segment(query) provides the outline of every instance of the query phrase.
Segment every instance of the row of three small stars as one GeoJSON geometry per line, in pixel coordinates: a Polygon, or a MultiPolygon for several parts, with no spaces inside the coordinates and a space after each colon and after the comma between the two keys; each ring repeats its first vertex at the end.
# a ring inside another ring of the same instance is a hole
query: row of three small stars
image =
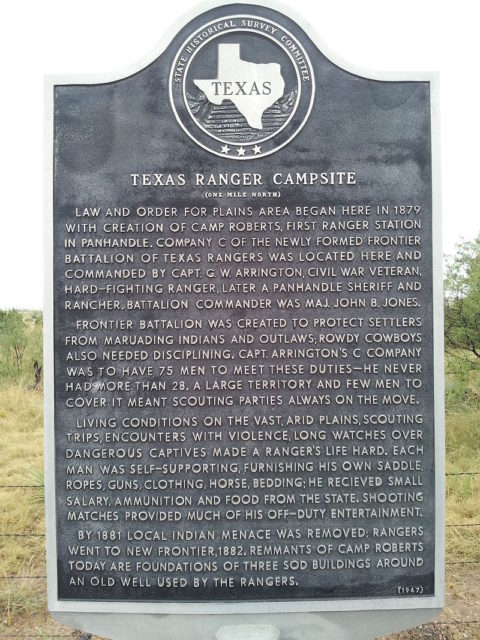
{"type": "MultiPolygon", "coordinates": [[[[245,156],[245,154],[246,150],[241,146],[237,149],[238,156],[245,156]]],[[[221,149],[222,153],[228,154],[231,149],[227,146],[229,145],[224,145],[221,149]]],[[[253,151],[255,155],[261,153],[261,147],[257,145],[253,148],[253,151]]]]}

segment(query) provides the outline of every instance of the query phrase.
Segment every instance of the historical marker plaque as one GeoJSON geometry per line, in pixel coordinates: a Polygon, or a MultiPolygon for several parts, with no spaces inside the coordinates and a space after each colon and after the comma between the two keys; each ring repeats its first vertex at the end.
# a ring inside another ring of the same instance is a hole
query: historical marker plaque
{"type": "Polygon", "coordinates": [[[441,600],[438,550],[439,488],[435,483],[436,430],[441,424],[434,317],[434,265],[439,268],[432,224],[431,100],[429,79],[376,81],[344,70],[326,58],[296,22],[268,7],[240,4],[218,7],[193,18],[150,65],[118,80],[53,82],[53,222],[48,269],[54,271],[51,310],[54,352],[47,404],[49,475],[55,487],[55,507],[50,509],[51,591],[63,610],[173,612],[200,602],[210,611],[279,611],[317,610],[374,608],[438,607],[441,600]]]}

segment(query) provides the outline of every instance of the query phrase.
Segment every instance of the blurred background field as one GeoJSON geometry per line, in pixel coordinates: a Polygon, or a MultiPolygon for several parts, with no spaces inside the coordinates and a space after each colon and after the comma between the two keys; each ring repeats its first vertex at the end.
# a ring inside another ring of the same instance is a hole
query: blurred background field
{"type": "MultiPolygon", "coordinates": [[[[43,408],[42,385],[34,369],[34,363],[42,364],[42,315],[38,312],[10,312],[10,335],[0,340],[0,610],[1,614],[0,637],[76,638],[85,637],[60,626],[46,612],[43,492],[43,408]]],[[[400,634],[396,638],[480,639],[480,624],[466,624],[480,620],[480,368],[480,359],[465,350],[449,348],[446,355],[446,418],[447,586],[447,606],[439,624],[428,625],[400,634]]]]}

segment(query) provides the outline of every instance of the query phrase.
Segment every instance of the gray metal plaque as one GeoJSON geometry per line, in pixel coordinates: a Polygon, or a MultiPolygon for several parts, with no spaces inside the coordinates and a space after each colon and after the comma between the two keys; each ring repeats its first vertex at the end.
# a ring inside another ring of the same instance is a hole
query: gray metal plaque
{"type": "Polygon", "coordinates": [[[48,84],[53,170],[48,180],[47,293],[49,378],[46,397],[50,603],[53,611],[137,613],[238,613],[439,608],[442,598],[442,481],[442,413],[439,284],[438,221],[434,217],[432,150],[432,83],[430,77],[381,79],[343,68],[326,56],[300,24],[269,6],[238,4],[215,7],[191,19],[149,63],[121,78],[55,79],[48,84]]]}

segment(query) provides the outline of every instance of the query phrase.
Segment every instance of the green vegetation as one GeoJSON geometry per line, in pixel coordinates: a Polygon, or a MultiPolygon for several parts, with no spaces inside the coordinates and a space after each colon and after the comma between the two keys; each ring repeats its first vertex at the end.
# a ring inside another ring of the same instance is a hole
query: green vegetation
{"type": "Polygon", "coordinates": [[[455,351],[468,352],[480,361],[480,236],[473,241],[458,244],[456,255],[447,259],[447,263],[445,283],[445,343],[447,349],[455,351]]]}
{"type": "Polygon", "coordinates": [[[43,335],[43,315],[39,312],[29,312],[22,313],[13,309],[6,311],[0,310],[0,386],[10,385],[12,382],[24,384],[38,385],[39,381],[35,377],[35,362],[40,368],[43,358],[43,349],[42,345],[43,335]]]}
{"type": "MultiPolygon", "coordinates": [[[[446,474],[466,474],[462,475],[447,475],[446,491],[447,507],[447,524],[475,524],[479,523],[480,503],[480,477],[467,472],[480,472],[480,235],[475,241],[459,243],[456,255],[447,259],[445,286],[445,339],[446,361],[445,393],[446,407],[446,474]]],[[[480,527],[448,527],[447,532],[447,553],[450,561],[480,561],[480,527]]]]}

